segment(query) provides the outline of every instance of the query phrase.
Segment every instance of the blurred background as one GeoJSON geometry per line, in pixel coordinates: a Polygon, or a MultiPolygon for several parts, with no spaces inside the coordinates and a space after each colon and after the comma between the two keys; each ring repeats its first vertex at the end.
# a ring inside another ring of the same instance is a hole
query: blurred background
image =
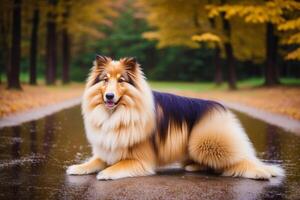
{"type": "Polygon", "coordinates": [[[289,82],[299,82],[300,72],[300,31],[300,6],[298,1],[294,0],[215,0],[118,0],[1,0],[0,21],[1,58],[0,59],[2,84],[7,84],[9,88],[20,88],[23,83],[36,84],[41,83],[54,84],[58,81],[65,83],[72,81],[83,82],[86,77],[96,54],[110,56],[116,59],[126,56],[135,56],[141,64],[149,80],[201,82],[213,82],[220,84],[225,81],[231,89],[235,89],[238,80],[251,79],[259,84],[272,85],[289,82]]]}
{"type": "Polygon", "coordinates": [[[34,107],[45,105],[81,95],[86,77],[97,54],[109,56],[115,59],[132,56],[138,59],[151,85],[155,89],[172,91],[177,90],[198,92],[192,96],[240,103],[287,115],[300,120],[300,41],[300,2],[295,0],[75,0],[0,0],[0,49],[0,83],[0,117],[34,107]]]}

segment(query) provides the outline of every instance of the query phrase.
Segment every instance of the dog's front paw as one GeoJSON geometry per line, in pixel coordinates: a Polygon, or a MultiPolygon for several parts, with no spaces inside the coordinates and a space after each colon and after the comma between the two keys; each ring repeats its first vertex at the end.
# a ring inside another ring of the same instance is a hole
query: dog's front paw
{"type": "Polygon", "coordinates": [[[88,171],[88,170],[80,165],[72,165],[68,167],[66,171],[67,174],[70,175],[81,175],[90,173],[88,171]]]}
{"type": "Polygon", "coordinates": [[[102,171],[98,173],[96,178],[98,179],[96,180],[111,180],[116,178],[114,177],[108,173],[104,172],[106,171],[102,171]]]}

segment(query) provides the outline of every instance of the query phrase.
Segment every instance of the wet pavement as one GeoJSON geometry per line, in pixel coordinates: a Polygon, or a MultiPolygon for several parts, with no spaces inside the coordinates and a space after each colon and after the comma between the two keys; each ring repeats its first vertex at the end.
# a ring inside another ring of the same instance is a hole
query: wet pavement
{"type": "Polygon", "coordinates": [[[96,175],[76,176],[69,176],[65,174],[65,170],[68,165],[80,162],[90,157],[90,148],[85,137],[79,105],[75,107],[62,111],[39,120],[26,123],[20,126],[0,129],[0,199],[214,199],[291,199],[300,199],[300,137],[276,127],[236,112],[245,127],[258,153],[258,156],[267,162],[281,164],[286,170],[286,178],[273,178],[269,181],[260,181],[238,178],[227,178],[208,173],[186,173],[179,169],[164,169],[154,176],[122,179],[113,181],[96,181],[96,175]]]}

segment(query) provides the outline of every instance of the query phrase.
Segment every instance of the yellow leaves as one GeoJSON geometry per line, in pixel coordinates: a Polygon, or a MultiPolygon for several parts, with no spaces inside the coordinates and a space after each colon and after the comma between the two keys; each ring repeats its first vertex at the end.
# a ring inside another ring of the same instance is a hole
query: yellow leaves
{"type": "Polygon", "coordinates": [[[234,50],[234,54],[237,59],[242,61],[249,60],[253,61],[255,63],[260,63],[264,61],[265,57],[265,26],[262,24],[256,24],[250,23],[252,24],[243,23],[243,20],[240,18],[235,18],[231,20],[231,26],[232,30],[231,37],[230,41],[232,45],[234,50]]]}
{"type": "Polygon", "coordinates": [[[283,40],[283,42],[281,43],[286,44],[300,44],[300,32],[293,34],[287,38],[283,40]]]}
{"type": "Polygon", "coordinates": [[[197,12],[197,6],[200,2],[197,0],[192,0],[188,3],[184,1],[180,0],[154,0],[150,1],[146,0],[139,0],[139,5],[144,7],[144,9],[147,13],[147,21],[154,29],[155,27],[154,31],[147,32],[143,34],[143,37],[150,40],[158,40],[157,48],[161,48],[169,46],[187,46],[193,48],[200,46],[196,42],[191,40],[191,36],[197,33],[199,28],[196,26],[202,26],[202,21],[198,20],[200,17],[197,12]]]}
{"type": "Polygon", "coordinates": [[[286,21],[280,24],[279,23],[278,30],[284,31],[291,30],[300,29],[300,17],[298,17],[298,18],[286,21]]]}
{"type": "Polygon", "coordinates": [[[212,33],[204,33],[200,35],[193,35],[192,38],[193,41],[202,42],[208,42],[221,43],[221,38],[218,36],[212,33]]]}
{"type": "MultiPolygon", "coordinates": [[[[240,4],[233,5],[227,4],[219,6],[213,5],[206,6],[209,12],[209,17],[215,17],[224,14],[226,19],[232,19],[235,17],[239,17],[243,19],[245,23],[258,24],[271,23],[277,25],[278,30],[285,31],[294,30],[298,30],[298,33],[294,33],[283,40],[283,44],[300,44],[300,32],[299,34],[300,26],[300,17],[295,19],[285,20],[285,16],[295,16],[300,9],[300,2],[295,0],[271,0],[264,2],[263,0],[261,4],[253,3],[252,5],[240,4]]],[[[298,50],[295,50],[286,56],[287,59],[299,59],[298,50]]]]}
{"type": "Polygon", "coordinates": [[[212,5],[208,5],[207,4],[206,9],[209,10],[208,16],[209,18],[213,18],[219,16],[221,11],[220,8],[220,7],[212,5]]]}
{"type": "MultiPolygon", "coordinates": [[[[292,44],[300,44],[300,17],[299,17],[295,19],[288,20],[278,25],[278,30],[285,31],[291,31],[294,32],[287,37],[282,40],[282,43],[291,45],[292,44]],[[296,34],[295,32],[296,30],[296,34]]],[[[300,48],[297,49],[291,52],[286,55],[285,59],[290,60],[300,60],[300,48]]],[[[300,9],[300,6],[299,7],[300,9]]]]}
{"type": "Polygon", "coordinates": [[[267,2],[267,6],[268,4],[271,8],[272,6],[275,7],[279,7],[283,9],[290,10],[288,11],[296,10],[300,10],[300,2],[296,0],[275,0],[267,2]]]}
{"type": "Polygon", "coordinates": [[[208,32],[207,33],[199,34],[194,35],[191,37],[192,41],[203,43],[207,43],[207,47],[212,48],[220,47],[221,49],[222,45],[222,40],[218,35],[208,32]]]}
{"type": "Polygon", "coordinates": [[[209,17],[214,17],[218,16],[222,13],[224,13],[226,19],[229,19],[233,17],[239,17],[244,18],[246,23],[267,23],[265,22],[279,23],[283,21],[283,20],[282,16],[283,12],[281,7],[274,7],[273,4],[251,5],[233,5],[225,4],[227,5],[217,6],[212,6],[212,5],[205,7],[208,9],[209,13],[209,17]]]}
{"type": "Polygon", "coordinates": [[[288,60],[300,60],[300,47],[295,50],[287,54],[287,56],[285,58],[288,60]]]}
{"type": "Polygon", "coordinates": [[[151,32],[146,32],[142,34],[142,37],[149,40],[158,40],[159,39],[159,35],[158,32],[153,31],[151,32]]]}
{"type": "MultiPolygon", "coordinates": [[[[296,30],[297,32],[290,35],[284,39],[283,39],[282,43],[285,44],[291,45],[292,44],[300,44],[300,17],[297,17],[299,18],[288,20],[278,26],[278,29],[282,31],[294,31],[296,30]]],[[[297,48],[297,49],[287,54],[285,58],[288,60],[300,60],[300,48],[297,48]]]]}

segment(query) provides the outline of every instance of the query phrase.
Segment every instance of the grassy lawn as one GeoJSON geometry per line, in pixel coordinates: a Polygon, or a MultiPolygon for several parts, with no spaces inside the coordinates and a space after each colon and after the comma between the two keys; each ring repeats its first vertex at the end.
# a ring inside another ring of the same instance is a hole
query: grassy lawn
{"type": "MultiPolygon", "coordinates": [[[[211,82],[177,82],[155,81],[150,81],[150,84],[153,89],[162,90],[171,90],[190,91],[199,92],[211,90],[220,91],[226,91],[228,88],[227,83],[224,82],[222,85],[218,86],[211,82]]],[[[254,78],[250,79],[244,80],[238,82],[238,88],[241,89],[246,89],[259,87],[263,85],[264,81],[262,78],[254,78]]],[[[300,88],[300,79],[290,78],[282,78],[280,80],[283,86],[299,86],[300,88]]]]}

